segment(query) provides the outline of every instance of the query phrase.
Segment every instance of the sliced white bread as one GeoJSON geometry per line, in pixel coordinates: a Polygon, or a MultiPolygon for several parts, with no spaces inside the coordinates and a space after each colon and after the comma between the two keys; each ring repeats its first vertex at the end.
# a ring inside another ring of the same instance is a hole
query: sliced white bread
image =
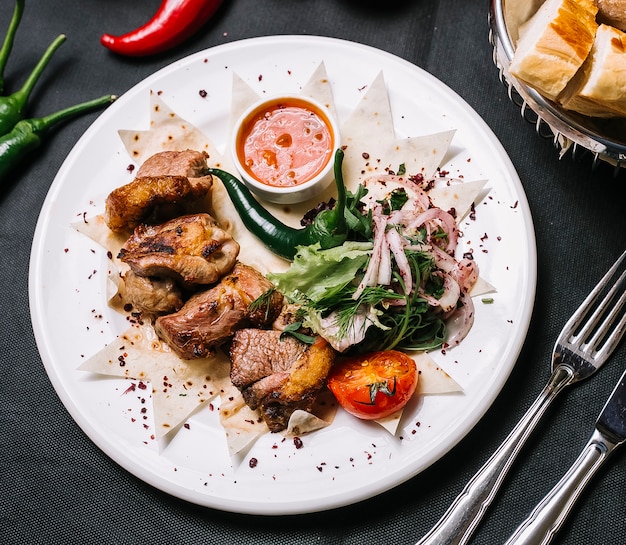
{"type": "Polygon", "coordinates": [[[602,24],[598,29],[592,49],[582,68],[571,81],[559,99],[561,106],[566,109],[573,110],[585,115],[597,117],[605,117],[626,116],[626,33],[608,25],[602,24]]]}
{"type": "Polygon", "coordinates": [[[520,27],[517,47],[509,69],[511,74],[534,88],[548,99],[555,100],[581,66],[591,50],[598,25],[596,21],[597,7],[593,0],[547,0],[527,22],[520,27]]]}

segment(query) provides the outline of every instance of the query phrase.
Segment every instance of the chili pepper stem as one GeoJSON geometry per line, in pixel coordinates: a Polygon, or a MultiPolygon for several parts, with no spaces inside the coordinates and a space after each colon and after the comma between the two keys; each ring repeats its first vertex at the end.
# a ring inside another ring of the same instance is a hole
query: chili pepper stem
{"type": "Polygon", "coordinates": [[[111,103],[118,98],[114,95],[106,95],[95,99],[71,106],[43,117],[30,120],[32,124],[34,132],[41,133],[49,129],[53,126],[72,117],[111,103]]]}
{"type": "Polygon", "coordinates": [[[28,155],[40,146],[44,133],[54,125],[71,117],[88,111],[112,102],[116,97],[112,95],[108,95],[73,106],[41,118],[23,119],[18,122],[10,132],[0,137],[0,189],[6,178],[7,174],[20,163],[28,155]]]}
{"type": "Polygon", "coordinates": [[[61,46],[66,39],[65,35],[61,34],[51,43],[25,82],[20,90],[16,91],[13,96],[20,111],[23,109],[31,93],[41,74],[58,48],[61,46]]]}
{"type": "Polygon", "coordinates": [[[4,71],[13,46],[15,36],[23,14],[25,2],[25,0],[16,0],[14,11],[2,46],[0,50],[0,93],[4,92],[4,71]]]}

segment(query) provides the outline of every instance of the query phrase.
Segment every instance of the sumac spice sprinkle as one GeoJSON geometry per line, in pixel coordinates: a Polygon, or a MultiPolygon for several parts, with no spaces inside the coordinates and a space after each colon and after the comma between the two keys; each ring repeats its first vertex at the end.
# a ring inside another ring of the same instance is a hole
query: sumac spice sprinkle
{"type": "Polygon", "coordinates": [[[294,437],[293,441],[296,449],[299,449],[303,447],[303,443],[301,439],[298,437],[294,437]]]}
{"type": "Polygon", "coordinates": [[[254,468],[257,466],[258,462],[257,458],[254,458],[254,457],[249,460],[249,466],[250,468],[254,468]]]}

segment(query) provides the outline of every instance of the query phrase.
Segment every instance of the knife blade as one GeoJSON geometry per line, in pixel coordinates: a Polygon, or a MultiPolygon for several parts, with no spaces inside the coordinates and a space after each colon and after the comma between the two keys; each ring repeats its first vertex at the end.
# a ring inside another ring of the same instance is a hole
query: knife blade
{"type": "Polygon", "coordinates": [[[596,421],[594,432],[579,456],[562,478],[535,508],[526,520],[521,524],[504,545],[547,545],[560,529],[580,495],[593,476],[614,450],[626,441],[626,370],[618,382],[596,421]]]}
{"type": "Polygon", "coordinates": [[[626,371],[625,371],[597,420],[596,427],[603,435],[618,445],[626,440],[626,371]]]}

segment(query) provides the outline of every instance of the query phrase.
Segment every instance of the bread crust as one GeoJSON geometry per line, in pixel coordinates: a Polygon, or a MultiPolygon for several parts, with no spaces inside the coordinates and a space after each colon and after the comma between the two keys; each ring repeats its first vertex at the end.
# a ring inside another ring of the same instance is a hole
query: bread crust
{"type": "Polygon", "coordinates": [[[593,0],[547,0],[539,9],[519,30],[520,37],[509,70],[512,75],[532,86],[548,99],[555,100],[580,68],[591,50],[598,25],[596,21],[597,7],[593,0]]]}
{"type": "Polygon", "coordinates": [[[571,81],[558,101],[563,108],[576,111],[582,114],[595,117],[605,117],[626,116],[626,34],[618,29],[608,25],[601,24],[598,29],[592,49],[582,68],[571,81]]]}

